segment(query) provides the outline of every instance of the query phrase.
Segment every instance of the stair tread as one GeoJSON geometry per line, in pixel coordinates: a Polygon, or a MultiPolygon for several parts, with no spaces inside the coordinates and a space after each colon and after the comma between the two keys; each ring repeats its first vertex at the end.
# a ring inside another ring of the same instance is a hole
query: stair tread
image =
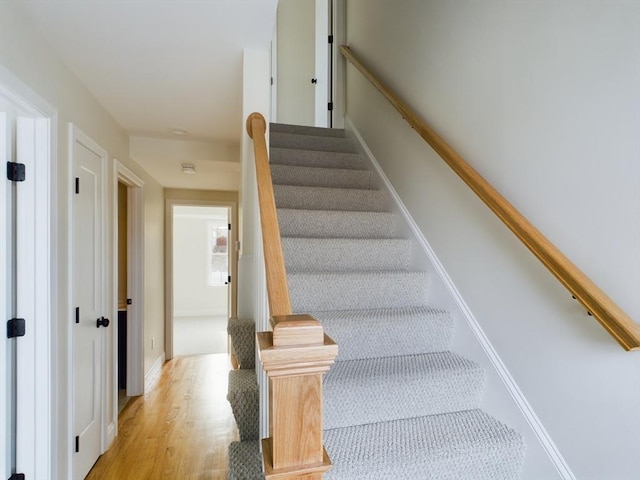
{"type": "Polygon", "coordinates": [[[264,480],[264,475],[262,471],[262,454],[260,450],[260,444],[259,440],[249,441],[231,442],[228,448],[229,470],[227,480],[264,480]]]}
{"type": "Polygon", "coordinates": [[[386,479],[413,478],[440,480],[509,480],[518,478],[522,467],[525,447],[522,437],[516,432],[481,410],[464,411],[326,430],[324,434],[325,444],[334,466],[324,477],[328,479],[353,480],[359,479],[376,480],[386,479]]]}
{"type": "Polygon", "coordinates": [[[336,362],[325,378],[323,387],[324,403],[324,425],[327,429],[443,413],[478,408],[485,379],[485,372],[478,364],[451,352],[438,352],[424,354],[362,359],[336,362]]]}

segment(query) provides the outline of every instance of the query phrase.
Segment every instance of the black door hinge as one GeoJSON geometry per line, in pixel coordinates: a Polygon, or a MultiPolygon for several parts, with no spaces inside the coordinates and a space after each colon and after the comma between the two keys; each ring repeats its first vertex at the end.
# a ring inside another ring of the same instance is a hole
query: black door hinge
{"type": "Polygon", "coordinates": [[[81,308],[77,307],[75,309],[75,323],[78,324],[80,323],[80,309],[81,308]]]}
{"type": "Polygon", "coordinates": [[[76,436],[75,439],[75,453],[78,453],[80,450],[80,440],[79,436],[76,436]]]}
{"type": "Polygon", "coordinates": [[[25,319],[19,318],[14,318],[7,321],[7,338],[13,338],[25,336],[26,326],[25,319]]]}
{"type": "Polygon", "coordinates": [[[79,177],[75,177],[75,193],[78,194],[79,194],[80,186],[80,181],[79,177]]]}
{"type": "Polygon", "coordinates": [[[331,103],[328,103],[328,109],[329,111],[333,111],[333,102],[329,102],[331,103]]]}
{"type": "Polygon", "coordinates": [[[131,298],[127,298],[126,303],[128,305],[132,305],[132,300],[131,298]]]}
{"type": "Polygon", "coordinates": [[[329,35],[328,38],[328,42],[329,44],[333,44],[334,37],[333,35],[329,35]]]}
{"type": "Polygon", "coordinates": [[[274,85],[274,78],[272,77],[270,77],[270,84],[273,85],[274,85]]]}
{"type": "Polygon", "coordinates": [[[25,164],[21,163],[13,162],[7,162],[7,176],[8,180],[16,182],[20,182],[25,181],[26,175],[25,173],[26,169],[25,164]]]}
{"type": "Polygon", "coordinates": [[[26,480],[25,474],[21,473],[15,473],[11,475],[8,480],[26,480]]]}
{"type": "Polygon", "coordinates": [[[228,227],[229,232],[231,229],[231,225],[229,222],[228,227]]]}

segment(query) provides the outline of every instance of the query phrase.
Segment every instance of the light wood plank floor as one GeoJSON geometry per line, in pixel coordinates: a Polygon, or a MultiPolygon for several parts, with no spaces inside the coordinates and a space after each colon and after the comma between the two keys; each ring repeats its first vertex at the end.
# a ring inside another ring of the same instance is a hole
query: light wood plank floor
{"type": "Polygon", "coordinates": [[[238,439],[237,429],[228,403],[226,399],[229,365],[228,357],[225,353],[197,356],[177,357],[164,365],[157,380],[144,396],[131,399],[120,415],[118,436],[106,453],[101,456],[87,477],[88,480],[165,480],[225,480],[227,476],[227,448],[229,443],[238,439]]]}

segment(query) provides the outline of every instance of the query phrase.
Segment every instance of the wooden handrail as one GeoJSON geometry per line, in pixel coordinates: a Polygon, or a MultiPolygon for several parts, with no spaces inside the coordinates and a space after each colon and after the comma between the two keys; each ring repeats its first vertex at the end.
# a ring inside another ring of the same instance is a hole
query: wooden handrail
{"type": "Polygon", "coordinates": [[[263,457],[266,480],[322,480],[323,473],[331,468],[331,462],[323,446],[322,411],[322,377],[328,371],[337,355],[338,347],[324,332],[322,325],[310,315],[292,315],[287,280],[266,143],[266,121],[260,113],[253,113],[247,118],[246,129],[254,144],[259,207],[264,251],[267,291],[273,332],[260,332],[256,333],[259,358],[269,380],[269,438],[263,439],[263,457]]]}
{"type": "Polygon", "coordinates": [[[266,132],[266,121],[260,113],[254,112],[248,116],[246,123],[247,132],[253,140],[256,170],[256,177],[258,188],[258,196],[267,282],[267,292],[271,316],[288,315],[292,313],[286,277],[285,264],[281,245],[279,225],[277,220],[276,207],[265,136],[266,132]]]}
{"type": "Polygon", "coordinates": [[[552,243],[449,145],[422,120],[420,116],[369,70],[357,57],[348,46],[340,45],[340,53],[369,80],[396,109],[407,122],[502,221],[597,320],[612,337],[626,350],[640,350],[640,326],[635,322],[579,269],[552,243]]]}

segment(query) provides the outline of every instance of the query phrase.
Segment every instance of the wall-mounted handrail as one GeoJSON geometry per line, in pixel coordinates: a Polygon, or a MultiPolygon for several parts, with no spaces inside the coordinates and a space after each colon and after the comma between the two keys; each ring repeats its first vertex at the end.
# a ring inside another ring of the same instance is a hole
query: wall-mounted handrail
{"type": "Polygon", "coordinates": [[[253,138],[260,219],[263,243],[268,301],[273,332],[257,332],[257,347],[261,363],[269,379],[269,437],[262,441],[266,480],[321,480],[324,473],[331,468],[331,462],[323,446],[322,413],[322,377],[328,371],[337,355],[338,347],[324,332],[322,325],[315,319],[308,315],[292,313],[270,169],[266,141],[266,121],[260,113],[252,113],[247,119],[246,126],[249,136],[253,138]]]}
{"type": "Polygon", "coordinates": [[[551,242],[448,144],[423,121],[420,116],[369,70],[357,57],[348,46],[342,45],[340,49],[341,54],[369,80],[396,109],[407,122],[502,221],[595,318],[604,328],[626,350],[640,350],[640,326],[635,322],[579,269],[551,242]]]}

